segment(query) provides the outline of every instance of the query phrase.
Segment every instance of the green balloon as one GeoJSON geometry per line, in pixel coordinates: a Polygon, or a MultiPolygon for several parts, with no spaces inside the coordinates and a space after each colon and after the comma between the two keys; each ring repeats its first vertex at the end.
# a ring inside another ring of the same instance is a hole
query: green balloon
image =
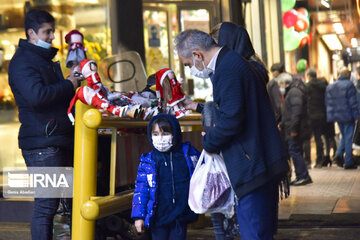
{"type": "Polygon", "coordinates": [[[282,12],[286,12],[294,7],[296,3],[296,0],[281,0],[281,6],[282,12]]]}
{"type": "Polygon", "coordinates": [[[307,64],[307,60],[305,59],[301,59],[299,60],[298,61],[296,67],[297,73],[301,73],[305,72],[307,64]]]}
{"type": "Polygon", "coordinates": [[[301,35],[293,29],[295,28],[293,27],[288,28],[284,27],[283,29],[284,39],[284,50],[287,51],[292,51],[298,48],[300,44],[301,40],[301,35]]]}

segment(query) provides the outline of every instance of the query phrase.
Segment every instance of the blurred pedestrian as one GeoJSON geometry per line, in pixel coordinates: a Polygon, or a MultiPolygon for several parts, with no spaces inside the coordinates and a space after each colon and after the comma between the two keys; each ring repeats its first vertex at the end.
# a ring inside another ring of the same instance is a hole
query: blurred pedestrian
{"type": "Polygon", "coordinates": [[[282,116],[282,120],[280,126],[281,130],[285,132],[285,137],[288,143],[289,154],[293,161],[296,177],[291,183],[291,185],[298,186],[312,183],[312,180],[307,169],[303,156],[303,151],[302,144],[304,139],[308,139],[311,132],[310,128],[308,124],[306,90],[304,83],[298,78],[292,76],[288,73],[283,73],[278,76],[278,79],[280,86],[285,88],[285,97],[282,116]]]}
{"type": "Polygon", "coordinates": [[[282,97],[285,93],[285,89],[283,88],[280,90],[277,78],[280,73],[284,72],[284,65],[280,63],[276,63],[271,66],[270,70],[272,74],[273,78],[267,85],[267,89],[275,116],[277,122],[280,123],[281,119],[282,105],[282,97]]]}
{"type": "Polygon", "coordinates": [[[305,76],[307,80],[307,97],[308,111],[310,123],[311,128],[315,139],[316,147],[316,161],[315,168],[321,168],[326,161],[327,164],[330,160],[329,155],[324,156],[324,147],[322,137],[325,134],[326,120],[325,91],[326,91],[327,84],[326,80],[318,78],[317,77],[316,69],[312,68],[308,68],[306,72],[305,76]]]}
{"type": "Polygon", "coordinates": [[[359,112],[358,103],[356,97],[356,90],[354,85],[350,80],[350,76],[351,72],[346,68],[345,68],[340,71],[340,75],[338,79],[335,83],[328,85],[326,89],[326,95],[325,99],[327,114],[327,122],[336,122],[339,126],[342,135],[339,146],[336,152],[336,154],[333,160],[339,167],[343,167],[343,165],[345,169],[357,169],[356,163],[352,160],[352,141],[355,123],[359,116],[359,112]],[[344,158],[344,152],[345,154],[345,161],[344,158]]]}

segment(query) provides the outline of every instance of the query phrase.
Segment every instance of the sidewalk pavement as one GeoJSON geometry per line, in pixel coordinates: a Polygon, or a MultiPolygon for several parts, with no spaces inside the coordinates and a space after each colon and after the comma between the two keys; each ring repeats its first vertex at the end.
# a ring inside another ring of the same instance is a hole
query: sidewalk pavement
{"type": "Polygon", "coordinates": [[[279,220],[290,220],[292,215],[300,214],[319,215],[344,214],[360,214],[360,169],[348,170],[333,165],[332,167],[324,167],[319,169],[315,168],[309,170],[309,173],[314,183],[303,186],[291,186],[290,191],[290,195],[287,199],[280,201],[279,214],[279,220]]]}

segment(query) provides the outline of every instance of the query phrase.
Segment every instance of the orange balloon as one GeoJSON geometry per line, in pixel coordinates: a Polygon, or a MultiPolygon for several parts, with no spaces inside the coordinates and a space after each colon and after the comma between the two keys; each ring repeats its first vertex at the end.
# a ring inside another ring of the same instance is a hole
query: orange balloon
{"type": "Polygon", "coordinates": [[[309,26],[309,22],[308,22],[307,18],[301,15],[299,17],[298,15],[298,20],[296,22],[295,26],[295,30],[299,32],[305,31],[309,26]]]}

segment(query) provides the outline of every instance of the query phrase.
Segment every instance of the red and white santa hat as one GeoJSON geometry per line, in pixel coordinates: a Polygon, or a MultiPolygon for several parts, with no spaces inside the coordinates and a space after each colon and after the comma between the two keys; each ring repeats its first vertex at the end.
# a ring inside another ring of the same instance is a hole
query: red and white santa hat
{"type": "Polygon", "coordinates": [[[156,85],[160,85],[156,89],[156,94],[159,98],[160,94],[160,91],[157,89],[161,86],[161,87],[163,86],[163,82],[166,76],[171,72],[173,72],[172,70],[168,68],[163,68],[165,69],[162,69],[157,72],[156,73],[156,85]]]}
{"type": "MultiPolygon", "coordinates": [[[[80,62],[80,69],[82,73],[83,68],[87,66],[92,62],[95,63],[95,61],[90,59],[85,59],[81,61],[80,62]]],[[[87,77],[86,75],[85,77],[87,77]]]]}
{"type": "Polygon", "coordinates": [[[81,35],[82,39],[84,38],[82,33],[75,29],[73,30],[72,30],[68,33],[67,33],[65,37],[65,41],[66,43],[70,43],[71,37],[71,35],[76,34],[81,35]]]}
{"type": "Polygon", "coordinates": [[[157,72],[156,73],[156,78],[159,79],[159,82],[161,86],[163,85],[163,81],[168,74],[174,71],[172,71],[172,70],[168,68],[163,68],[165,69],[162,69],[157,72]]]}

